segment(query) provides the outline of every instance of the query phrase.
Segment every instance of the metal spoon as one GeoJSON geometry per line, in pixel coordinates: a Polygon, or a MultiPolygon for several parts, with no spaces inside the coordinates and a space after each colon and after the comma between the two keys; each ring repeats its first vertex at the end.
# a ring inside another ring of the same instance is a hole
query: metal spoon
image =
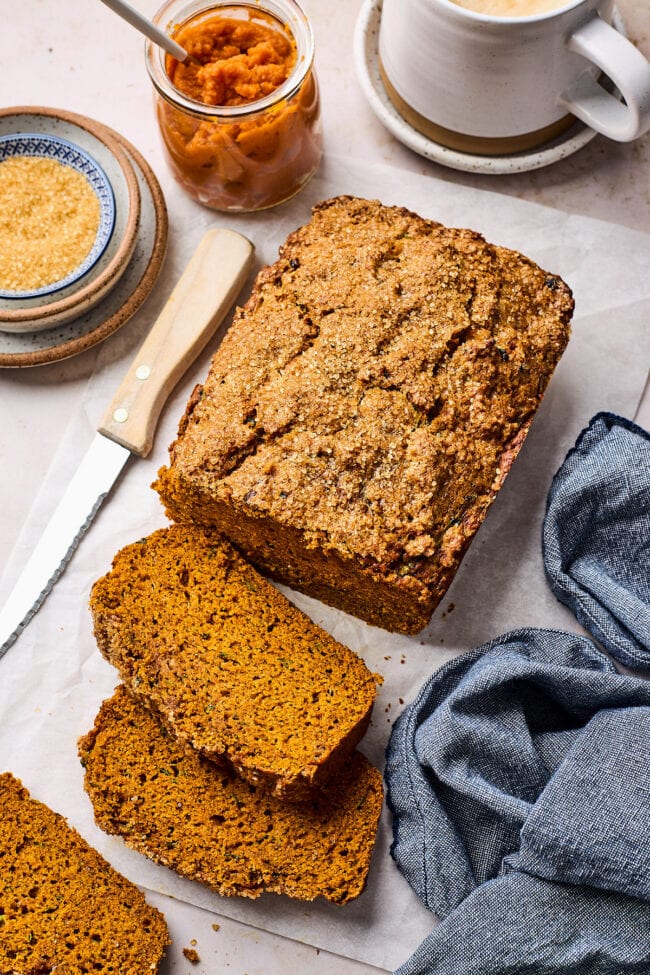
{"type": "Polygon", "coordinates": [[[146,18],[124,0],[102,0],[108,7],[156,44],[181,63],[189,62],[201,65],[200,61],[191,55],[163,31],[146,18]]]}

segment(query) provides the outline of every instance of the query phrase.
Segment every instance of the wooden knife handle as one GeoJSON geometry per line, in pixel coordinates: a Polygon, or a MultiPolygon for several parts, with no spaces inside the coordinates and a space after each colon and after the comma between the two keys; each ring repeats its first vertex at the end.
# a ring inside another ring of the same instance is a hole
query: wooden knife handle
{"type": "Polygon", "coordinates": [[[216,330],[235,300],[247,276],[254,253],[253,244],[239,233],[225,229],[215,229],[206,233],[158,318],[151,328],[102,420],[98,431],[144,458],[150,452],[157,423],[164,404],[176,384],[216,330]]]}

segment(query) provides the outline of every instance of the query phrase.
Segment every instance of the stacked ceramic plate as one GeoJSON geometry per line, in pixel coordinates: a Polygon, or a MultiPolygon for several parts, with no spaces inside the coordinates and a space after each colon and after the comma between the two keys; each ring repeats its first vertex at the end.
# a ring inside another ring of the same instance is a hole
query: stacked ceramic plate
{"type": "Polygon", "coordinates": [[[167,214],[161,190],[153,173],[135,148],[112,129],[85,117],[38,106],[0,110],[0,178],[0,192],[7,192],[0,226],[5,262],[0,261],[0,365],[34,365],[73,355],[106,337],[132,315],[152,288],[161,266],[167,239],[167,214]],[[15,240],[26,247],[24,260],[16,259],[14,267],[28,271],[23,278],[6,270],[8,252],[20,250],[15,240]],[[39,213],[52,213],[56,232],[50,238],[39,224],[39,213]],[[72,251],[70,241],[79,226],[84,231],[82,251],[72,251]],[[38,258],[48,265],[49,276],[33,278],[38,258]],[[29,186],[33,173],[47,175],[48,183],[29,186]],[[67,266],[59,257],[67,256],[67,266]],[[48,193],[52,204],[48,212],[48,193]],[[78,186],[79,201],[74,198],[78,186]]]}

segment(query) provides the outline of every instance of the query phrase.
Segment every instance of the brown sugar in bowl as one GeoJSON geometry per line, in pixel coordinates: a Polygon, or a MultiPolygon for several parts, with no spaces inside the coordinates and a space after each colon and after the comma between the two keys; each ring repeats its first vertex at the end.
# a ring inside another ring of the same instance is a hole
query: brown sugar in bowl
{"type": "Polygon", "coordinates": [[[21,133],[16,136],[0,136],[0,243],[0,295],[13,300],[52,294],[75,282],[88,272],[101,257],[111,239],[115,222],[114,194],[106,175],[93,158],[66,140],[40,134],[21,133]]]}
{"type": "Polygon", "coordinates": [[[109,178],[115,196],[116,218],[113,236],[100,260],[80,279],[59,291],[48,294],[15,299],[0,299],[0,330],[8,332],[34,332],[60,325],[84,314],[100,302],[118,282],[128,266],[137,242],[140,219],[140,192],[136,175],[128,155],[114,136],[97,122],[63,111],[35,106],[27,106],[0,110],[0,127],[5,131],[26,131],[45,127],[54,133],[60,128],[79,133],[80,141],[88,142],[91,148],[80,147],[93,154],[111,162],[109,178]]]}

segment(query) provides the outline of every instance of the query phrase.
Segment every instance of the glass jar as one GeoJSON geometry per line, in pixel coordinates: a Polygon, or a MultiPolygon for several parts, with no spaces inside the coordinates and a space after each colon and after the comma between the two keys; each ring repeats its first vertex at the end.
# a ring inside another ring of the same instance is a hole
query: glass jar
{"type": "Polygon", "coordinates": [[[187,27],[199,30],[216,17],[241,19],[282,32],[295,50],[295,61],[286,80],[270,93],[242,104],[217,105],[205,103],[180,92],[169,77],[177,62],[150,41],[146,47],[147,68],[156,92],[156,110],[166,157],[174,177],[193,198],[211,208],[224,211],[252,211],[273,206],[294,196],[315,172],[322,154],[322,138],[318,88],[313,66],[314,40],[308,19],[295,0],[260,0],[247,3],[198,0],[170,0],[155,14],[154,21],[176,40],[187,27]]]}

